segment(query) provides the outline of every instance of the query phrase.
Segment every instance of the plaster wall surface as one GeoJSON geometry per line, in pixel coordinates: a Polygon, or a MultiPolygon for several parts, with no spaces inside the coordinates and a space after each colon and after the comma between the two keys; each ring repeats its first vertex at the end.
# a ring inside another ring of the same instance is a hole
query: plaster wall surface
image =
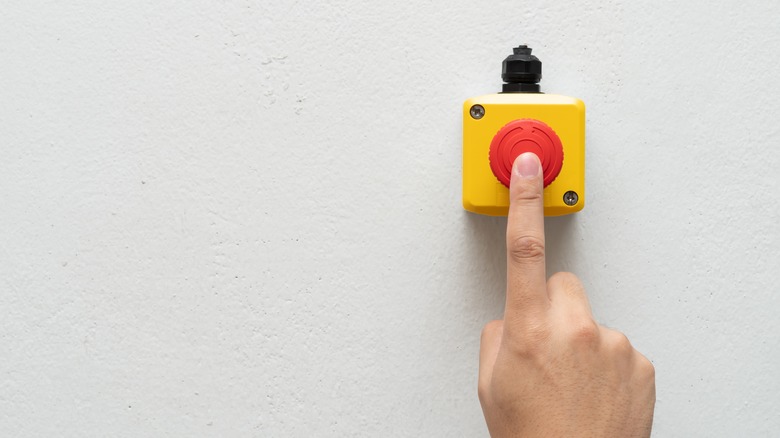
{"type": "Polygon", "coordinates": [[[0,19],[0,436],[206,436],[323,437],[373,436],[466,437],[487,436],[475,389],[481,326],[502,315],[505,281],[504,219],[470,215],[460,208],[461,104],[466,98],[499,90],[501,61],[518,43],[528,43],[544,63],[543,91],[580,97],[587,105],[587,208],[573,217],[547,219],[548,271],[569,270],[582,277],[598,321],[623,331],[657,367],[657,400],[654,437],[763,437],[780,431],[780,251],[779,3],[722,1],[434,2],[276,2],[171,0],[162,2],[42,1],[7,2],[0,19]]]}

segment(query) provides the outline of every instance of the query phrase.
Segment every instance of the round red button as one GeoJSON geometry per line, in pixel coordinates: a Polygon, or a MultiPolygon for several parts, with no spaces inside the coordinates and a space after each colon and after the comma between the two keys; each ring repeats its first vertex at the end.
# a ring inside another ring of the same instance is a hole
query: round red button
{"type": "Polygon", "coordinates": [[[563,161],[563,149],[561,141],[553,129],[543,122],[533,119],[522,119],[512,121],[500,129],[493,139],[490,146],[489,157],[490,166],[494,174],[501,183],[509,187],[511,176],[511,170],[515,159],[524,152],[533,152],[538,156],[542,164],[545,188],[559,175],[563,161]]]}

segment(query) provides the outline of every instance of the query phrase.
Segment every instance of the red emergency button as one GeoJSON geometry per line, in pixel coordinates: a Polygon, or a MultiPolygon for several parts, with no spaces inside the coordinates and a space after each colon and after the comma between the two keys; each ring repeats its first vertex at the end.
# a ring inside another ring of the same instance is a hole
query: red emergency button
{"type": "Polygon", "coordinates": [[[523,119],[512,121],[500,129],[491,142],[489,154],[490,166],[494,174],[501,183],[509,187],[512,167],[515,159],[524,152],[534,152],[539,158],[543,167],[544,187],[548,186],[560,173],[563,161],[563,149],[561,141],[553,129],[543,122],[533,119],[523,119]]]}

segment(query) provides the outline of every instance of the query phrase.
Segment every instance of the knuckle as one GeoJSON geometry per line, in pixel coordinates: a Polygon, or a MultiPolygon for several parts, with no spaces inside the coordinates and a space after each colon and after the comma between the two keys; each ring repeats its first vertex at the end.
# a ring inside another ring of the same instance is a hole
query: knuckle
{"type": "Polygon", "coordinates": [[[654,366],[650,360],[640,353],[637,353],[639,357],[637,361],[637,366],[640,372],[647,380],[654,381],[655,379],[655,375],[656,371],[654,366]]]}
{"type": "Polygon", "coordinates": [[[508,244],[508,251],[512,260],[517,263],[529,263],[540,262],[544,260],[545,252],[544,242],[540,238],[533,236],[520,236],[516,237],[510,238],[508,244]]]}
{"type": "Polygon", "coordinates": [[[570,329],[570,340],[576,344],[583,345],[588,345],[588,346],[596,344],[600,338],[600,334],[598,324],[591,319],[584,318],[580,321],[573,322],[570,329]]]}
{"type": "Polygon", "coordinates": [[[483,328],[481,335],[481,341],[483,344],[489,340],[494,338],[498,335],[503,331],[503,320],[493,320],[486,324],[483,328]]]}
{"type": "Polygon", "coordinates": [[[579,279],[574,273],[568,272],[562,271],[564,272],[558,272],[552,275],[548,280],[548,285],[555,288],[562,288],[566,289],[571,288],[581,289],[582,285],[579,279]]]}
{"type": "Polygon", "coordinates": [[[610,345],[610,349],[614,352],[618,354],[629,355],[633,351],[633,347],[630,342],[628,338],[624,333],[616,332],[611,338],[610,345]]]}

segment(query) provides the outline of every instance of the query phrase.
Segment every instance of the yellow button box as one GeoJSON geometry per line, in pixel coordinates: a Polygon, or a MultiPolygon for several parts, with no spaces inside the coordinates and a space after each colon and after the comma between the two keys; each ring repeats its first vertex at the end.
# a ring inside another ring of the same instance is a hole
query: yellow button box
{"type": "Polygon", "coordinates": [[[503,217],[508,214],[509,198],[507,168],[511,169],[512,161],[523,152],[535,152],[542,162],[545,176],[544,201],[545,216],[555,216],[573,213],[582,210],[585,202],[585,105],[581,100],[567,96],[537,93],[501,93],[470,98],[463,105],[463,205],[466,210],[476,213],[503,217]]]}

